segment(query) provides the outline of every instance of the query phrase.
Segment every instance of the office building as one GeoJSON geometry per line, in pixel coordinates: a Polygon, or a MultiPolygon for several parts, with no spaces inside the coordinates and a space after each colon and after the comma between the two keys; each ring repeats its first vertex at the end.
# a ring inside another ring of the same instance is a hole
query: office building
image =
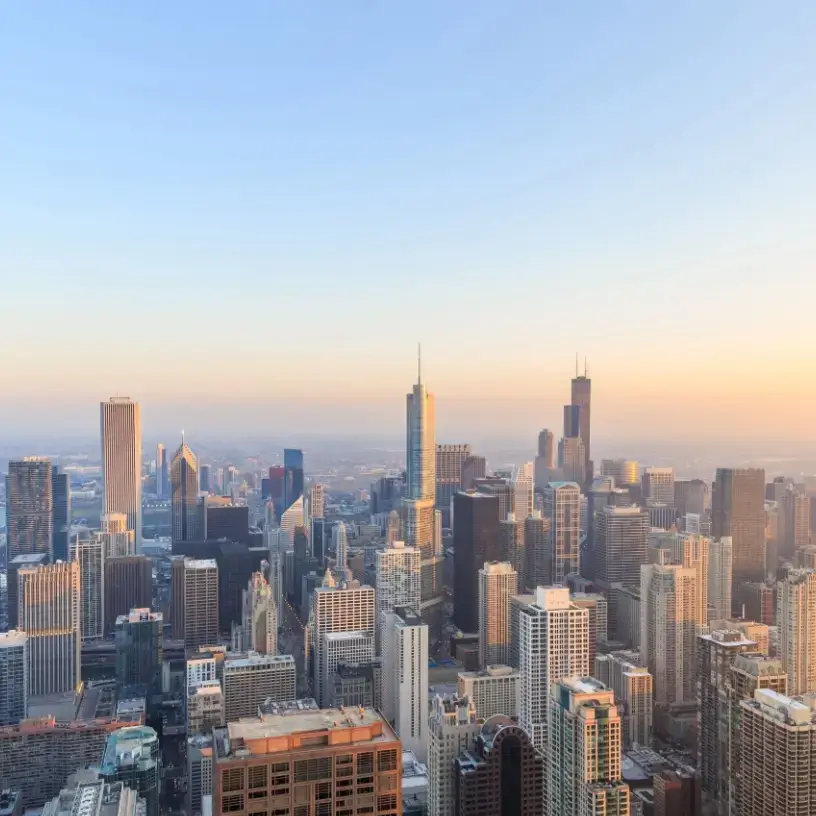
{"type": "Polygon", "coordinates": [[[102,470],[104,488],[103,513],[125,512],[127,518],[127,529],[134,531],[136,552],[140,552],[142,536],[142,513],[141,480],[142,458],[141,417],[139,404],[125,397],[115,397],[100,405],[101,423],[102,470]]]}
{"type": "MultiPolygon", "coordinates": [[[[332,632],[323,634],[321,644],[321,664],[319,668],[321,677],[327,678],[324,686],[327,700],[331,701],[336,693],[336,679],[338,671],[344,666],[369,666],[375,664],[375,639],[370,633],[363,631],[350,631],[346,632],[332,632]]],[[[380,685],[377,691],[377,698],[382,701],[383,681],[382,674],[379,674],[380,685]]],[[[389,719],[393,720],[393,711],[391,711],[389,719]]]]}
{"type": "Polygon", "coordinates": [[[100,521],[101,525],[101,532],[93,534],[100,537],[103,543],[104,554],[106,559],[111,558],[135,555],[135,531],[127,529],[127,516],[123,513],[102,514],[100,521]]]}
{"type": "Polygon", "coordinates": [[[219,591],[218,568],[215,559],[201,559],[185,558],[183,564],[184,632],[185,649],[195,649],[203,645],[212,644],[218,642],[219,626],[219,591]]]}
{"type": "Polygon", "coordinates": [[[753,700],[745,700],[739,703],[740,736],[739,745],[739,775],[736,786],[736,812],[741,816],[805,816],[816,812],[816,786],[811,769],[816,765],[816,721],[812,701],[800,701],[768,689],[755,690],[753,700]]]}
{"type": "Polygon", "coordinates": [[[697,698],[694,678],[698,605],[698,576],[695,569],[672,564],[650,564],[641,567],[641,624],[640,649],[645,664],[654,678],[654,695],[656,703],[690,702],[697,698]]]}
{"type": "MultiPolygon", "coordinates": [[[[699,776],[691,769],[678,768],[662,770],[653,775],[653,786],[652,803],[654,816],[699,816],[702,812],[702,801],[699,776]]],[[[644,814],[647,812],[644,806],[644,814]]]]}
{"type": "Polygon", "coordinates": [[[642,478],[642,485],[643,497],[648,504],[663,504],[675,508],[675,477],[673,468],[663,467],[647,467],[644,471],[642,478]]]}
{"type": "Polygon", "coordinates": [[[579,376],[576,371],[576,377],[571,380],[571,404],[580,408],[578,433],[584,445],[586,459],[585,472],[586,479],[591,480],[593,476],[593,465],[591,455],[591,381],[587,375],[586,364],[584,375],[579,376]]]}
{"type": "Polygon", "coordinates": [[[0,726],[15,725],[27,717],[28,684],[27,635],[21,631],[12,630],[0,634],[0,726]]]}
{"type": "Polygon", "coordinates": [[[565,480],[581,485],[586,481],[586,457],[584,444],[580,437],[564,437],[559,441],[558,450],[558,466],[565,480]]]}
{"type": "Polygon", "coordinates": [[[483,723],[472,748],[462,751],[454,762],[455,798],[456,802],[453,812],[459,816],[494,816],[498,814],[523,814],[527,816],[544,816],[545,764],[544,755],[535,748],[527,732],[508,717],[496,716],[483,723]]]}
{"type": "Polygon", "coordinates": [[[683,516],[690,514],[703,515],[707,509],[708,497],[708,485],[700,479],[693,479],[689,480],[676,480],[674,484],[674,503],[678,516],[683,516]]]}
{"type": "Polygon", "coordinates": [[[171,521],[172,541],[177,542],[196,540],[200,537],[198,526],[199,513],[198,508],[198,464],[197,459],[182,437],[182,442],[173,457],[171,465],[171,521]]]}
{"type": "Polygon", "coordinates": [[[255,653],[250,653],[244,657],[228,658],[224,661],[223,672],[224,705],[226,722],[230,722],[240,718],[256,716],[260,705],[267,700],[277,702],[296,699],[296,678],[295,659],[290,655],[263,655],[255,653]]]}
{"type": "Polygon", "coordinates": [[[197,530],[201,538],[207,540],[225,539],[246,545],[251,544],[249,513],[249,507],[245,505],[235,505],[230,498],[206,495],[201,497],[197,509],[197,530]]]}
{"type": "Polygon", "coordinates": [[[140,555],[131,555],[120,557],[106,558],[104,564],[105,575],[104,580],[105,591],[104,596],[104,621],[107,635],[112,633],[119,616],[129,614],[130,610],[148,608],[152,607],[153,595],[152,564],[150,558],[140,555]]]}
{"type": "Polygon", "coordinates": [[[335,585],[329,573],[323,585],[313,592],[312,613],[309,622],[308,641],[313,695],[319,704],[329,699],[329,678],[324,673],[324,635],[330,633],[363,632],[373,640],[375,633],[375,589],[369,586],[363,586],[354,580],[340,586],[335,585]]]}
{"type": "Polygon", "coordinates": [[[51,559],[53,544],[53,499],[52,466],[49,460],[38,457],[27,457],[22,460],[9,461],[9,470],[6,479],[6,535],[7,563],[19,555],[46,553],[51,559]]]}
{"type": "Polygon", "coordinates": [[[313,482],[310,486],[310,513],[312,521],[325,518],[325,491],[324,484],[313,482]]]}
{"type": "Polygon", "coordinates": [[[108,737],[100,766],[100,774],[109,783],[121,782],[134,791],[145,801],[145,816],[159,816],[160,778],[160,751],[158,735],[152,728],[145,726],[134,726],[119,729],[108,737]]]}
{"type": "Polygon", "coordinates": [[[534,510],[524,523],[524,547],[527,563],[525,573],[526,585],[519,590],[533,589],[538,586],[546,586],[552,584],[551,519],[543,517],[540,510],[534,510]]]}
{"type": "Polygon", "coordinates": [[[457,693],[460,698],[467,698],[472,704],[478,718],[485,720],[496,715],[503,715],[517,719],[519,711],[521,681],[519,671],[507,665],[488,665],[485,669],[477,671],[467,671],[458,673],[457,693]]]}
{"type": "Polygon", "coordinates": [[[485,478],[486,474],[486,461],[485,457],[476,455],[471,455],[463,462],[462,469],[462,490],[467,491],[475,488],[477,480],[485,478]]]}
{"type": "Polygon", "coordinates": [[[263,655],[277,655],[278,613],[273,590],[262,572],[254,572],[251,577],[246,588],[243,592],[243,639],[245,648],[263,655]]]}
{"type": "Polygon", "coordinates": [[[510,598],[519,592],[518,573],[509,562],[486,562],[478,574],[479,592],[478,602],[479,640],[479,662],[482,669],[490,665],[508,664],[510,657],[510,598]]]}
{"type": "Polygon", "coordinates": [[[61,560],[69,560],[69,544],[71,521],[71,503],[70,480],[68,474],[61,472],[59,466],[54,466],[52,470],[52,499],[53,517],[52,530],[53,534],[52,545],[52,556],[54,561],[61,560]]]}
{"type": "Polygon", "coordinates": [[[203,493],[210,493],[213,487],[211,469],[211,465],[201,463],[199,466],[199,491],[203,493]]]}
{"type": "Polygon", "coordinates": [[[437,444],[436,449],[435,476],[435,507],[441,511],[446,522],[445,526],[450,527],[450,516],[451,502],[454,494],[462,489],[462,471],[464,463],[471,455],[470,445],[466,444],[437,444]]]}
{"type": "Polygon", "coordinates": [[[19,628],[27,633],[28,683],[28,695],[58,694],[72,690],[79,685],[81,673],[80,588],[79,565],[75,562],[61,562],[56,564],[22,569],[18,572],[19,612],[18,618],[19,628]]]}
{"type": "Polygon", "coordinates": [[[498,515],[500,520],[507,518],[508,514],[513,512],[514,491],[510,483],[508,474],[507,479],[503,476],[496,475],[475,480],[475,489],[480,492],[489,495],[493,495],[497,497],[499,501],[499,508],[498,515]]]}
{"type": "Polygon", "coordinates": [[[779,655],[788,677],[788,691],[792,696],[816,692],[816,572],[809,570],[792,570],[777,584],[777,623],[779,642],[779,655]]]}
{"type": "Polygon", "coordinates": [[[534,507],[534,465],[531,461],[522,465],[515,474],[512,482],[513,494],[513,513],[521,524],[532,514],[534,507]]]}
{"type": "MultiPolygon", "coordinates": [[[[69,776],[59,794],[46,804],[40,816],[141,816],[145,811],[145,802],[137,793],[122,782],[118,782],[110,784],[101,778],[98,768],[79,769],[69,776]]],[[[6,815],[0,806],[0,815],[6,815]]]]}
{"type": "Polygon", "coordinates": [[[610,629],[610,636],[634,649],[640,649],[641,603],[640,584],[636,585],[617,588],[614,593],[614,601],[616,605],[616,613],[617,621],[615,626],[610,629]]]}
{"type": "Polygon", "coordinates": [[[621,716],[615,703],[613,691],[591,677],[562,679],[553,685],[550,701],[550,733],[547,757],[549,775],[547,789],[548,813],[552,816],[593,816],[597,814],[619,814],[623,816],[629,813],[629,786],[622,781],[621,765],[622,729],[621,716]]]}
{"type": "Polygon", "coordinates": [[[761,469],[742,469],[718,468],[712,491],[712,534],[713,538],[731,537],[733,550],[733,579],[735,587],[743,581],[762,581],[765,574],[765,472],[761,469]]]}
{"type": "Polygon", "coordinates": [[[593,676],[613,691],[615,701],[621,717],[622,727],[622,740],[624,748],[630,748],[636,745],[647,746],[652,745],[653,723],[653,677],[642,663],[638,651],[616,651],[595,656],[593,676]]]}
{"type": "Polygon", "coordinates": [[[779,555],[788,559],[793,559],[798,551],[811,544],[811,530],[812,506],[811,497],[805,490],[789,487],[785,491],[779,508],[783,519],[783,535],[779,555]]]}
{"type": "Polygon", "coordinates": [[[394,541],[390,546],[375,553],[376,575],[376,624],[378,635],[378,643],[382,642],[381,637],[385,613],[393,611],[395,607],[409,607],[417,610],[420,606],[420,554],[418,548],[406,547],[403,541],[394,541]]]}
{"type": "Polygon", "coordinates": [[[124,685],[140,685],[146,687],[150,693],[160,693],[162,688],[163,644],[163,615],[158,612],[151,612],[149,608],[134,608],[129,613],[118,616],[115,622],[115,635],[117,680],[124,685]]]}
{"type": "Polygon", "coordinates": [[[640,481],[639,476],[639,466],[637,460],[618,459],[603,459],[601,465],[601,476],[614,477],[614,486],[620,488],[630,487],[638,485],[640,481]]]}
{"type": "Polygon", "coordinates": [[[7,606],[8,628],[10,630],[18,628],[19,617],[19,571],[25,569],[33,569],[48,564],[49,558],[48,553],[39,553],[35,554],[25,554],[16,556],[8,562],[7,575],[7,606]]]}
{"type": "Polygon", "coordinates": [[[165,498],[169,491],[167,453],[165,446],[161,443],[158,443],[156,451],[155,474],[155,483],[157,499],[161,500],[165,498]]]}
{"type": "Polygon", "coordinates": [[[305,521],[303,501],[303,497],[300,496],[284,511],[280,518],[279,539],[279,550],[283,552],[293,549],[295,530],[299,527],[304,527],[305,521]]]}
{"type": "Polygon", "coordinates": [[[413,751],[421,763],[427,760],[428,728],[428,628],[415,611],[407,607],[398,607],[394,611],[385,613],[382,654],[383,714],[392,722],[404,748],[413,751]]]}
{"type": "Polygon", "coordinates": [[[187,741],[187,775],[186,812],[192,816],[202,816],[205,800],[211,810],[213,773],[213,741],[211,732],[207,734],[189,737],[187,741]]]}
{"type": "Polygon", "coordinates": [[[105,587],[105,557],[103,540],[97,535],[89,539],[76,538],[71,544],[71,559],[78,564],[80,577],[80,616],[82,639],[87,640],[101,639],[105,632],[104,609],[105,587]]]}
{"type": "Polygon", "coordinates": [[[335,553],[335,569],[345,575],[348,568],[348,542],[347,538],[348,534],[346,526],[342,521],[334,526],[332,533],[332,542],[335,553]]]}
{"type": "Polygon", "coordinates": [[[276,518],[280,519],[282,514],[286,508],[284,504],[285,468],[282,464],[269,467],[269,499],[273,504],[276,518]]]}
{"type": "Polygon", "coordinates": [[[554,584],[565,584],[567,575],[579,572],[580,546],[581,495],[579,485],[574,482],[552,482],[543,490],[543,515],[550,520],[550,528],[552,571],[552,580],[554,584]]]}
{"type": "Polygon", "coordinates": [[[755,644],[737,630],[719,629],[698,637],[698,768],[700,773],[702,790],[714,801],[719,802],[721,814],[730,814],[729,763],[730,746],[728,737],[733,715],[734,694],[731,687],[732,679],[732,668],[738,656],[755,651],[755,644]]]}
{"type": "Polygon", "coordinates": [[[468,491],[454,494],[454,575],[453,579],[454,611],[454,622],[464,632],[474,633],[478,631],[478,572],[486,562],[500,561],[499,522],[499,502],[498,497],[477,491],[468,491]]]}
{"type": "Polygon", "coordinates": [[[564,677],[589,675],[589,614],[587,610],[576,606],[571,602],[569,590],[561,587],[539,587],[530,602],[517,605],[513,613],[518,615],[518,657],[521,685],[519,723],[530,735],[535,746],[542,751],[547,751],[548,698],[552,683],[564,677]]]}
{"type": "Polygon", "coordinates": [[[589,650],[588,661],[590,670],[594,667],[598,644],[605,642],[609,636],[609,627],[608,616],[609,604],[607,598],[599,593],[575,592],[571,594],[571,602],[576,606],[587,609],[588,613],[589,639],[589,650]]]}
{"type": "Polygon", "coordinates": [[[370,661],[354,664],[338,664],[331,679],[332,693],[332,707],[342,707],[349,706],[382,709],[381,695],[382,685],[381,658],[376,658],[370,661]]]}
{"type": "Polygon", "coordinates": [[[483,725],[470,700],[461,696],[457,698],[444,698],[438,695],[432,700],[428,731],[428,765],[429,781],[428,816],[453,816],[456,812],[456,796],[454,772],[454,761],[464,751],[473,751],[476,739],[483,725]]]}
{"type": "Polygon", "coordinates": [[[543,429],[539,434],[538,439],[537,452],[537,456],[542,459],[545,467],[550,468],[555,468],[555,453],[554,436],[553,432],[547,429],[543,429]]]}
{"type": "Polygon", "coordinates": [[[526,574],[527,560],[525,548],[525,529],[524,522],[519,519],[511,512],[507,517],[499,522],[500,554],[500,560],[509,563],[518,576],[518,582],[521,587],[526,586],[526,574]]]}
{"type": "Polygon", "coordinates": [[[733,552],[732,541],[730,537],[724,537],[720,539],[711,539],[709,545],[708,582],[708,612],[710,620],[730,618],[732,608],[732,566],[733,552]]]}
{"type": "Polygon", "coordinates": [[[186,729],[189,736],[209,734],[213,728],[223,725],[225,721],[224,706],[224,695],[221,683],[216,680],[207,680],[195,684],[187,688],[186,709],[186,729]]]}
{"type": "Polygon", "coordinates": [[[293,503],[302,498],[304,485],[304,459],[302,449],[284,449],[284,512],[291,507],[293,503]]]}

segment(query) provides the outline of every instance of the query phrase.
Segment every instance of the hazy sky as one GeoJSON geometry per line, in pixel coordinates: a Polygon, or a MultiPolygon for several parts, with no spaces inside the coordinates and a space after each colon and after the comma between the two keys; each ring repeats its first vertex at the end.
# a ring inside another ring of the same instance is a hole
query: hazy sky
{"type": "Polygon", "coordinates": [[[6,434],[42,427],[83,433],[97,428],[99,400],[119,391],[143,402],[147,427],[284,432],[400,431],[420,339],[426,380],[437,396],[440,435],[451,440],[496,427],[525,434],[544,425],[559,427],[576,349],[589,357],[594,386],[594,432],[605,436],[811,438],[816,406],[816,95],[815,2],[734,1],[542,3],[339,0],[335,2],[75,2],[0,3],[0,428],[6,434]]]}

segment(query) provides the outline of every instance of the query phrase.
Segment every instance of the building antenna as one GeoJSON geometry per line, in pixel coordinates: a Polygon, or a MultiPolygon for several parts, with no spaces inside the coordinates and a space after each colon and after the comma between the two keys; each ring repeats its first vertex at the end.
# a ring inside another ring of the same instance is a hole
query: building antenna
{"type": "Polygon", "coordinates": [[[181,441],[182,447],[184,444],[184,429],[182,429],[181,432],[181,441]]]}
{"type": "Polygon", "coordinates": [[[418,348],[418,375],[417,384],[421,385],[421,344],[419,343],[417,344],[418,348]]]}
{"type": "Polygon", "coordinates": [[[588,374],[587,359],[585,355],[584,366],[584,377],[587,378],[588,374]]]}

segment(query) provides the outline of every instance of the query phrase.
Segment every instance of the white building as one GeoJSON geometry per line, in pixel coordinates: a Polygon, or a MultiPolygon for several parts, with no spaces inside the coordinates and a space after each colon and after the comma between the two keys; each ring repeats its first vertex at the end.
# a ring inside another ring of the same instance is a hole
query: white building
{"type": "Polygon", "coordinates": [[[508,562],[488,562],[478,571],[479,607],[479,649],[480,667],[508,664],[510,659],[510,598],[519,592],[518,572],[508,562]]]}
{"type": "Polygon", "coordinates": [[[202,655],[189,658],[186,662],[186,688],[188,691],[197,685],[218,680],[216,658],[212,656],[202,654],[202,655]]]}
{"type": "Polygon", "coordinates": [[[428,726],[428,628],[414,610],[400,606],[395,611],[386,613],[386,624],[384,629],[382,678],[383,684],[383,714],[393,722],[395,730],[404,747],[414,752],[422,763],[427,760],[428,726]]]}
{"type": "Polygon", "coordinates": [[[103,512],[107,514],[116,512],[125,513],[127,517],[127,529],[134,531],[136,552],[141,552],[142,526],[141,472],[142,466],[142,443],[140,405],[126,397],[116,397],[100,404],[101,425],[102,475],[104,486],[103,512]]]}
{"type": "Polygon", "coordinates": [[[270,699],[274,702],[292,700],[296,698],[296,668],[294,658],[290,655],[264,655],[251,652],[244,656],[224,660],[223,678],[225,721],[231,722],[243,717],[253,717],[257,715],[259,707],[265,700],[270,699]]]}
{"type": "Polygon", "coordinates": [[[732,573],[733,549],[731,537],[723,537],[719,539],[711,539],[709,547],[708,589],[708,602],[709,620],[726,619],[731,616],[732,598],[732,573]]]}
{"type": "Polygon", "coordinates": [[[816,570],[790,570],[786,577],[777,584],[777,624],[779,636],[779,655],[788,676],[788,693],[794,696],[809,693],[816,693],[816,570]]]}
{"type": "Polygon", "coordinates": [[[187,736],[210,733],[213,727],[224,725],[224,698],[221,683],[215,680],[198,683],[188,689],[187,700],[187,736]]]}
{"type": "Polygon", "coordinates": [[[484,670],[469,672],[459,672],[457,693],[460,698],[468,697],[475,709],[476,717],[485,720],[497,714],[517,718],[519,714],[521,679],[519,671],[507,665],[488,665],[484,670]]]}
{"type": "Polygon", "coordinates": [[[382,642],[382,630],[386,613],[401,606],[419,609],[421,601],[420,572],[421,555],[417,548],[407,547],[403,541],[395,541],[384,550],[377,551],[375,555],[376,571],[376,622],[378,633],[378,643],[382,642]]]}
{"type": "Polygon", "coordinates": [[[673,468],[647,467],[644,472],[642,481],[643,485],[644,498],[650,503],[663,504],[673,507],[675,503],[675,477],[673,468]]]}
{"type": "Polygon", "coordinates": [[[82,540],[77,537],[71,544],[71,560],[78,564],[80,575],[80,612],[82,640],[102,639],[105,632],[104,609],[105,583],[105,542],[101,536],[94,536],[89,539],[82,540]]]}
{"type": "Polygon", "coordinates": [[[523,524],[532,513],[534,506],[534,462],[525,462],[516,472],[512,483],[513,489],[513,510],[515,517],[523,524]]]}
{"type": "Polygon", "coordinates": [[[136,554],[135,545],[135,532],[127,527],[127,516],[123,513],[111,513],[101,515],[101,531],[95,534],[102,538],[105,558],[128,556],[136,554]]]}

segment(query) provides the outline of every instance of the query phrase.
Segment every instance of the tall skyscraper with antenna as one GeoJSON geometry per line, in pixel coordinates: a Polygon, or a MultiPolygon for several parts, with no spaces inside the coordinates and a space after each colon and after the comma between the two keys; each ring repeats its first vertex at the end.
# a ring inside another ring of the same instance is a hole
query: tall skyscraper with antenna
{"type": "Polygon", "coordinates": [[[571,405],[579,407],[579,435],[583,443],[585,458],[585,477],[589,482],[593,477],[593,466],[591,456],[591,381],[588,376],[588,369],[585,357],[583,375],[579,375],[577,354],[576,356],[576,375],[571,382],[571,405]]]}
{"type": "Polygon", "coordinates": [[[136,552],[141,552],[142,530],[142,507],[141,484],[142,448],[140,405],[127,397],[115,397],[100,404],[101,424],[102,468],[104,488],[104,499],[103,512],[107,514],[119,512],[127,515],[127,528],[134,531],[136,552]]]}

